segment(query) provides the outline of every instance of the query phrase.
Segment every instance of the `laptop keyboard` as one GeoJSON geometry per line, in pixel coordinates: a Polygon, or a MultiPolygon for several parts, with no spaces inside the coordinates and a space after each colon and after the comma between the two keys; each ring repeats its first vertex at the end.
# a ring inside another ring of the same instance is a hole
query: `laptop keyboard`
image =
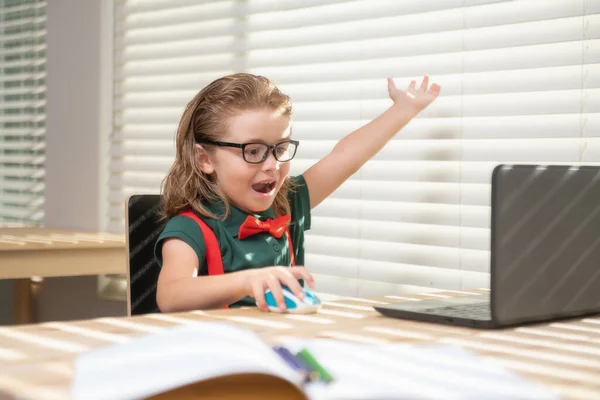
{"type": "Polygon", "coordinates": [[[422,312],[444,316],[459,317],[465,318],[486,320],[490,318],[491,311],[490,311],[490,302],[477,302],[479,303],[463,304],[449,306],[429,308],[420,311],[422,312]]]}

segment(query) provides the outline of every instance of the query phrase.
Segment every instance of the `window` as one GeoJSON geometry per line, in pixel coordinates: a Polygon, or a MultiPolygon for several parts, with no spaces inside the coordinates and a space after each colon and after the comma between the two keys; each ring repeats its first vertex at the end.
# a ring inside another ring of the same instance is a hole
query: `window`
{"type": "Polygon", "coordinates": [[[43,222],[44,188],[45,118],[45,61],[46,57],[45,34],[45,1],[33,0],[0,0],[0,106],[0,224],[16,224],[35,225],[43,222]]]}
{"type": "Polygon", "coordinates": [[[307,237],[307,265],[315,274],[320,291],[357,296],[418,292],[434,289],[457,290],[489,286],[489,251],[490,181],[492,168],[500,162],[541,163],[600,163],[600,2],[596,0],[472,0],[274,1],[260,0],[199,2],[183,0],[168,2],[134,0],[117,3],[115,18],[115,46],[114,119],[110,190],[110,230],[123,231],[124,196],[134,193],[157,193],[174,156],[174,133],[184,107],[196,92],[218,76],[243,71],[266,75],[294,99],[295,136],[301,143],[291,173],[299,174],[330,151],[337,141],[389,107],[385,78],[392,75],[399,87],[407,87],[410,81],[426,73],[442,86],[442,96],[400,133],[371,161],[313,212],[313,226],[307,237]]]}

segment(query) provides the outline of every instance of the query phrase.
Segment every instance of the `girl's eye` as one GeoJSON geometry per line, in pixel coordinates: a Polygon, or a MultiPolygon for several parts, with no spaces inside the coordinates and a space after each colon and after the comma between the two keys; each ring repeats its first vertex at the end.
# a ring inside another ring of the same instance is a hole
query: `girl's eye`
{"type": "Polygon", "coordinates": [[[252,161],[259,160],[263,155],[266,150],[266,146],[257,145],[253,145],[251,146],[247,146],[244,153],[246,158],[252,161]]]}

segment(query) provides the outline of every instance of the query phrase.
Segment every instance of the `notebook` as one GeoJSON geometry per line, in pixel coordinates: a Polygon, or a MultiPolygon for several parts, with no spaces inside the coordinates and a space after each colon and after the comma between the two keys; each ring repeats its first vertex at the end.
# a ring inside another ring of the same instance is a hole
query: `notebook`
{"type": "Polygon", "coordinates": [[[72,399],[134,399],[141,398],[164,399],[203,399],[207,398],[230,399],[374,399],[431,399],[446,398],[475,399],[558,399],[556,395],[545,388],[458,346],[438,344],[364,344],[323,339],[296,339],[283,343],[292,354],[308,349],[316,360],[330,375],[330,380],[306,380],[276,351],[253,332],[236,325],[223,322],[201,322],[167,329],[163,332],[133,338],[129,341],[83,353],[76,359],[72,399]]]}

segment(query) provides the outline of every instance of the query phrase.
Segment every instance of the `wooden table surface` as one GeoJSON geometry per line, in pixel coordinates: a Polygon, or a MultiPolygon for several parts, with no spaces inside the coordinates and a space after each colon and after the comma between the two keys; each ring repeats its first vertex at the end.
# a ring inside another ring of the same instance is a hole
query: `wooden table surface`
{"type": "Polygon", "coordinates": [[[499,330],[479,330],[385,318],[372,309],[373,305],[391,302],[410,301],[442,296],[459,296],[481,292],[440,292],[433,294],[394,296],[371,299],[344,299],[327,301],[318,315],[291,315],[261,312],[253,308],[165,314],[152,314],[133,317],[105,318],[68,322],[60,322],[0,328],[0,397],[34,399],[68,399],[74,371],[73,366],[77,355],[90,349],[130,340],[136,336],[159,331],[172,326],[210,320],[228,321],[252,330],[266,341],[273,344],[289,338],[316,337],[371,343],[398,342],[434,342],[460,345],[531,380],[536,381],[566,399],[600,399],[600,315],[585,318],[499,330]]]}
{"type": "Polygon", "coordinates": [[[126,261],[125,240],[123,235],[104,233],[92,233],[69,230],[38,227],[18,227],[12,228],[0,227],[0,279],[22,279],[34,276],[50,277],[110,274],[125,274],[126,261]]]}

